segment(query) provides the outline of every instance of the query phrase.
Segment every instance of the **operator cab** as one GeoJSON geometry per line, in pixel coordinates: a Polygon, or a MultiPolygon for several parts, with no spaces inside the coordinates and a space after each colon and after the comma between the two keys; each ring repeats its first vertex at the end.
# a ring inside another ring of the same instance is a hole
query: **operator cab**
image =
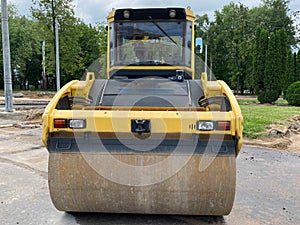
{"type": "Polygon", "coordinates": [[[185,79],[193,79],[193,56],[194,52],[193,29],[194,25],[193,22],[194,16],[190,10],[181,8],[155,8],[151,9],[123,9],[113,10],[108,18],[108,53],[108,78],[122,77],[133,78],[160,76],[158,77],[172,77],[177,75],[178,71],[182,71],[185,79]]]}

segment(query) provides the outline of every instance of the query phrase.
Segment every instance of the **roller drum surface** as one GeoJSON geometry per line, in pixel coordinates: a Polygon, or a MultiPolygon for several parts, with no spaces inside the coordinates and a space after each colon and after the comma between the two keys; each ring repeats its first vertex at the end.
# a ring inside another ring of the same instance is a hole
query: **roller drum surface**
{"type": "MultiPolygon", "coordinates": [[[[77,212],[95,212],[163,214],[202,215],[228,215],[232,209],[235,193],[236,171],[236,160],[234,155],[216,156],[216,157],[197,154],[190,156],[186,164],[178,171],[171,176],[168,175],[164,176],[170,169],[170,165],[159,163],[166,159],[169,155],[157,154],[115,154],[111,155],[98,153],[49,153],[49,188],[52,201],[57,209],[62,211],[77,212]],[[144,175],[142,168],[148,165],[155,165],[159,165],[151,172],[151,176],[144,175]],[[109,157],[114,157],[118,161],[131,166],[123,168],[110,163],[109,157]],[[115,176],[124,176],[120,178],[121,183],[116,182],[113,178],[115,176]],[[144,183],[145,185],[134,186],[138,183],[144,183]],[[161,182],[156,182],[161,178],[161,182]],[[104,174],[101,170],[105,170],[104,174]]],[[[181,155],[175,155],[175,162],[181,163],[185,156],[181,155]]]]}

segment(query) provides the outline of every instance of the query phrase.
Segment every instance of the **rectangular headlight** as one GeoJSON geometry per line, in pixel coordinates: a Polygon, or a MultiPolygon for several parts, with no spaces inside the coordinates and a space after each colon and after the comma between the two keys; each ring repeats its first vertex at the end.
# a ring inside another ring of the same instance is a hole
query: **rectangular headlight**
{"type": "Polygon", "coordinates": [[[214,122],[212,121],[197,121],[197,130],[204,131],[209,131],[214,130],[214,122]]]}
{"type": "Polygon", "coordinates": [[[76,129],[82,129],[86,128],[86,120],[82,119],[70,119],[69,122],[69,128],[76,129]]]}

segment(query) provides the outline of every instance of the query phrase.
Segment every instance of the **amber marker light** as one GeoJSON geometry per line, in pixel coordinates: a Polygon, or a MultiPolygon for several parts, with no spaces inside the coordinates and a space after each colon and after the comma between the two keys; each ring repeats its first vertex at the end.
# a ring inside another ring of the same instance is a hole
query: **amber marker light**
{"type": "Polygon", "coordinates": [[[231,125],[230,121],[217,121],[216,130],[230,130],[230,125],[231,125]]]}
{"type": "Polygon", "coordinates": [[[65,119],[54,119],[54,128],[67,128],[67,120],[65,119]]]}

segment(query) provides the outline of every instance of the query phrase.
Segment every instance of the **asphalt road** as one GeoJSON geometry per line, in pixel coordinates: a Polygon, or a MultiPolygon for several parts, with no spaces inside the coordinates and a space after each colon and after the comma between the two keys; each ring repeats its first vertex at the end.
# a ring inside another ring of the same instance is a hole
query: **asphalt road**
{"type": "Polygon", "coordinates": [[[175,224],[216,224],[221,225],[274,224],[278,225],[300,224],[300,155],[286,152],[244,146],[237,160],[237,187],[234,208],[229,216],[221,217],[177,216],[155,215],[117,214],[101,214],[84,213],[70,214],[57,211],[52,204],[49,196],[47,182],[47,151],[43,146],[40,140],[41,128],[21,129],[9,126],[16,121],[0,120],[0,224],[6,225],[21,224],[25,225],[68,224],[90,225],[97,224],[175,224]]]}

